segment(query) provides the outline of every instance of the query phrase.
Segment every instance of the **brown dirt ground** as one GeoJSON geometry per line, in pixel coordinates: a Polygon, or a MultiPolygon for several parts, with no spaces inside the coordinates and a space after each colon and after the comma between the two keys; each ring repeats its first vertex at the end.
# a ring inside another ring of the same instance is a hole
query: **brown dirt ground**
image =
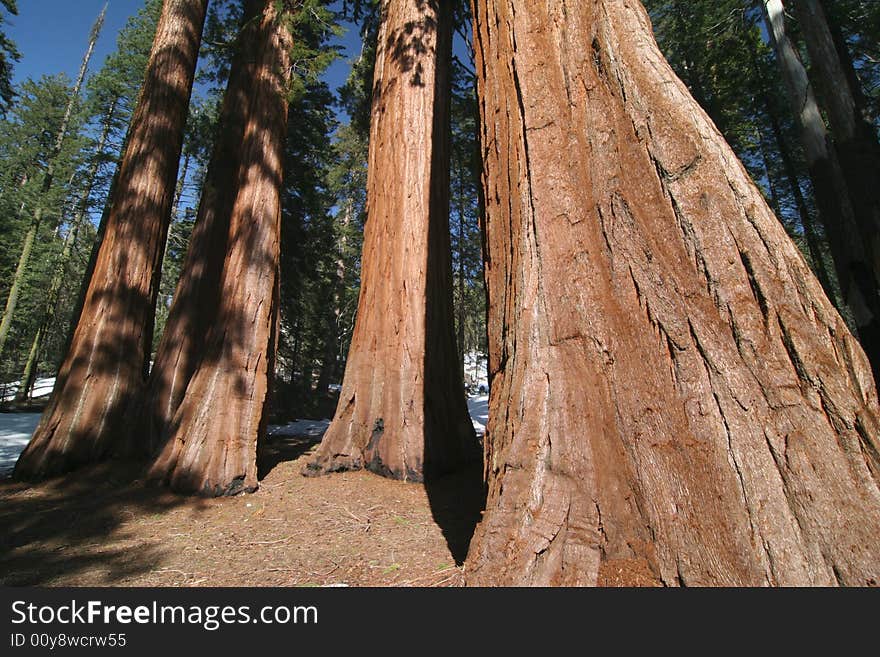
{"type": "Polygon", "coordinates": [[[316,443],[311,439],[288,437],[269,443],[260,460],[265,475],[259,492],[232,498],[206,499],[179,496],[162,489],[143,487],[137,467],[118,463],[98,465],[59,479],[32,486],[8,481],[0,482],[0,585],[140,586],[460,586],[461,564],[484,500],[478,472],[460,473],[427,486],[388,480],[364,471],[307,479],[298,472],[316,443]]]}

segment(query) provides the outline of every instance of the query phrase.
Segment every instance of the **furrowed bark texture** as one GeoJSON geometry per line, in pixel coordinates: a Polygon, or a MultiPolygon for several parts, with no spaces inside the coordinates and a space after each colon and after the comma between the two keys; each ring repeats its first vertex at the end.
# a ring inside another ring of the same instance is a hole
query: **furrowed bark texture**
{"type": "Polygon", "coordinates": [[[282,157],[287,120],[287,90],[290,72],[290,34],[272,0],[262,0],[253,56],[244,58],[256,62],[248,93],[236,191],[229,209],[217,207],[217,212],[229,211],[226,259],[220,276],[217,315],[202,347],[202,355],[173,418],[168,439],[149,472],[150,478],[160,480],[176,490],[211,496],[232,495],[258,488],[256,460],[257,439],[265,429],[265,408],[274,364],[275,338],[278,315],[278,276],[281,205],[282,157]]]}
{"type": "Polygon", "coordinates": [[[120,169],[106,231],[84,299],[82,311],[67,354],[59,372],[51,400],[32,439],[16,465],[15,476],[28,479],[53,475],[130,449],[131,418],[142,394],[151,343],[153,318],[159,279],[159,266],[168,225],[188,105],[208,0],[166,0],[161,14],[141,95],[131,124],[130,137],[120,169]]]}
{"type": "Polygon", "coordinates": [[[206,173],[195,224],[164,330],[149,379],[143,426],[148,433],[143,446],[152,454],[158,452],[175,429],[172,421],[202,354],[206,337],[217,316],[222,291],[220,282],[226,255],[231,210],[238,188],[244,133],[249,108],[248,99],[256,74],[254,56],[259,47],[258,17],[265,4],[265,0],[250,0],[246,3],[239,43],[239,50],[233,62],[221,110],[219,137],[206,173]]]}
{"type": "Polygon", "coordinates": [[[628,584],[727,585],[870,584],[880,578],[880,511],[877,398],[868,362],[799,253],[724,140],[662,58],[641,3],[631,0],[560,2],[477,0],[474,4],[486,200],[491,392],[486,458],[489,492],[486,512],[472,542],[465,572],[469,585],[628,584]]]}
{"type": "Polygon", "coordinates": [[[449,227],[449,72],[451,56],[452,20],[449,3],[432,0],[388,0],[384,2],[376,65],[368,172],[368,207],[362,261],[362,278],[357,317],[336,415],[312,461],[304,470],[305,475],[364,468],[387,477],[415,481],[452,469],[478,452],[472,425],[468,417],[454,335],[449,227]]]}

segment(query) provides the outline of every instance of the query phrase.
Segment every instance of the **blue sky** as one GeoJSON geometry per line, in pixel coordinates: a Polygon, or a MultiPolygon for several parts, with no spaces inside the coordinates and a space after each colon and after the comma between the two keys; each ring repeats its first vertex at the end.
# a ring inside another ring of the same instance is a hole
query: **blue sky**
{"type": "MultiPolygon", "coordinates": [[[[28,78],[38,79],[45,74],[65,73],[71,80],[75,78],[88,43],[89,33],[106,0],[18,0],[19,16],[7,16],[6,35],[15,42],[22,56],[13,69],[13,83],[17,84],[28,78]]],[[[88,69],[88,76],[100,69],[106,57],[115,50],[116,37],[127,21],[143,4],[143,0],[110,0],[103,28],[88,69]]],[[[324,76],[331,88],[335,89],[344,82],[349,73],[352,60],[360,54],[361,40],[356,27],[349,25],[346,34],[333,42],[343,47],[343,56],[328,69],[324,76]]],[[[197,203],[197,186],[193,183],[195,171],[190,171],[184,188],[183,205],[195,207],[197,203]]]]}
{"type": "MultiPolygon", "coordinates": [[[[71,79],[75,77],[86,47],[91,26],[103,7],[105,0],[18,0],[19,16],[7,16],[6,33],[17,45],[23,57],[14,66],[13,82],[17,83],[29,77],[37,79],[44,74],[66,73],[71,79]]],[[[115,49],[116,36],[131,15],[135,14],[142,5],[142,0],[110,0],[104,26],[89,68],[90,73],[97,71],[107,55],[115,49]]],[[[335,88],[344,81],[350,68],[349,58],[358,56],[360,48],[360,39],[355,28],[350,28],[345,36],[336,41],[345,48],[346,57],[332,65],[325,76],[331,87],[335,88]]]]}
{"type": "MultiPolygon", "coordinates": [[[[17,84],[28,78],[39,79],[41,75],[64,73],[72,80],[76,75],[86,48],[91,27],[107,0],[18,0],[18,16],[6,16],[5,32],[15,42],[22,56],[13,69],[13,82],[17,84]]],[[[107,56],[115,50],[116,37],[127,21],[143,4],[143,0],[109,0],[105,23],[88,69],[89,76],[99,70],[107,56]]],[[[361,38],[355,25],[347,24],[346,33],[341,37],[334,39],[334,43],[342,47],[343,56],[329,67],[324,77],[331,88],[336,89],[346,80],[353,60],[361,53],[361,38]]],[[[461,59],[467,60],[466,46],[462,39],[456,35],[455,50],[461,59]]],[[[188,184],[184,196],[185,203],[195,204],[197,199],[193,197],[188,184]]],[[[337,9],[342,5],[340,0],[332,5],[337,9]]],[[[340,120],[345,121],[348,117],[340,116],[340,120]]]]}

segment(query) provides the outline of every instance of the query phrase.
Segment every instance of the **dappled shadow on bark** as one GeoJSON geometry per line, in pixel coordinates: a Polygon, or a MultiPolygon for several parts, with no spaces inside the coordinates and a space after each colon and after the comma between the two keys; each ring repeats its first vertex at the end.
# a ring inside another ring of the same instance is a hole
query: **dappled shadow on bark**
{"type": "Polygon", "coordinates": [[[85,295],[79,320],[49,405],[31,443],[17,463],[15,476],[22,479],[41,479],[115,456],[129,456],[135,452],[131,425],[142,396],[152,339],[153,319],[159,279],[158,267],[168,226],[187,107],[204,14],[204,2],[193,2],[175,6],[176,16],[161,20],[159,26],[180,23],[185,31],[176,37],[165,31],[163,44],[154,49],[143,93],[132,122],[133,127],[114,193],[116,198],[107,221],[106,231],[85,295]]]}
{"type": "Polygon", "coordinates": [[[278,291],[280,198],[283,148],[286,127],[289,36],[274,14],[273,4],[261,0],[265,8],[253,42],[256,77],[247,81],[248,104],[244,111],[244,137],[237,153],[235,191],[216,212],[228,214],[228,237],[221,277],[210,286],[219,291],[217,312],[209,327],[194,323],[191,328],[205,333],[188,337],[199,351],[179,407],[165,426],[160,452],[150,471],[149,479],[161,482],[181,492],[215,496],[252,492],[258,487],[256,455],[258,439],[266,432],[266,403],[269,398],[276,340],[278,291]]]}
{"type": "MultiPolygon", "coordinates": [[[[234,56],[229,79],[222,103],[214,147],[204,180],[198,206],[196,220],[173,296],[173,301],[157,351],[146,394],[143,428],[147,450],[152,455],[160,450],[167,436],[167,423],[180,403],[205,347],[205,337],[216,320],[222,293],[221,283],[229,233],[230,210],[238,191],[240,151],[243,144],[248,105],[247,89],[255,74],[253,61],[244,57],[244,48],[239,48],[234,56]]],[[[253,41],[259,2],[250,0],[245,6],[239,40],[245,44],[253,41]]]]}
{"type": "Polygon", "coordinates": [[[403,78],[412,86],[425,87],[423,59],[432,54],[431,42],[434,34],[439,31],[436,17],[440,11],[438,0],[413,0],[421,14],[420,19],[408,21],[401,27],[389,33],[386,38],[386,48],[398,66],[403,78]]]}
{"type": "Polygon", "coordinates": [[[0,482],[0,525],[3,529],[0,539],[0,585],[47,585],[85,578],[89,583],[116,585],[161,567],[169,553],[156,545],[131,544],[128,548],[115,547],[137,534],[126,532],[125,523],[134,521],[143,523],[190,501],[163,491],[144,489],[137,480],[140,464],[126,462],[92,466],[72,475],[46,482],[33,489],[11,481],[0,482]],[[114,547],[105,547],[112,533],[114,547]]]}
{"type": "MultiPolygon", "coordinates": [[[[384,40],[384,48],[390,55],[391,60],[395,66],[393,75],[378,78],[373,81],[371,107],[374,114],[382,105],[381,101],[389,89],[399,82],[415,87],[425,87],[425,58],[433,55],[433,44],[434,36],[438,31],[437,17],[441,9],[438,0],[412,0],[420,15],[418,19],[407,21],[400,27],[386,33],[380,32],[379,38],[384,40]]],[[[387,17],[387,6],[382,9],[381,23],[385,24],[387,17]]]]}

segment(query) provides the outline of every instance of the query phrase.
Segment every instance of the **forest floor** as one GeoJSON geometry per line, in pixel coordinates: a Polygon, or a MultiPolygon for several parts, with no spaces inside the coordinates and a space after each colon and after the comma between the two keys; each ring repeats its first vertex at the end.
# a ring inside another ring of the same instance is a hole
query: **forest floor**
{"type": "MultiPolygon", "coordinates": [[[[257,493],[230,498],[208,499],[179,496],[162,489],[143,486],[138,466],[115,463],[100,465],[36,485],[0,480],[0,585],[147,586],[454,586],[462,583],[461,565],[485,499],[479,469],[456,474],[426,485],[393,481],[362,471],[315,478],[301,477],[300,470],[317,444],[326,423],[312,422],[274,431],[261,456],[261,487],[257,493]]],[[[482,399],[471,405],[476,417],[486,408],[482,399]]]]}

